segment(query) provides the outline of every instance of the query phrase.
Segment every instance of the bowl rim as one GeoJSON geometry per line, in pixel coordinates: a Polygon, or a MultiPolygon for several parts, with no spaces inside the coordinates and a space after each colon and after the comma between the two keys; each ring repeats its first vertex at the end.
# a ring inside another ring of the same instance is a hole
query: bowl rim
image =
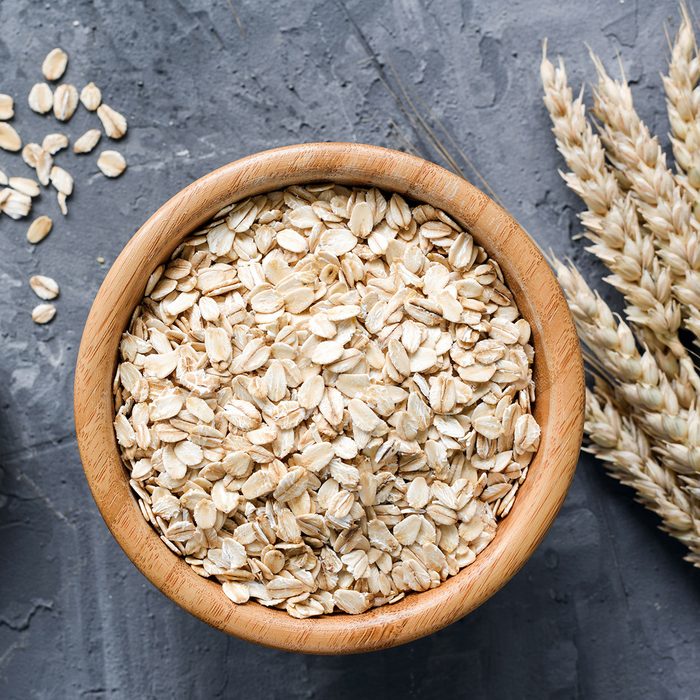
{"type": "Polygon", "coordinates": [[[77,440],[84,471],[94,499],[110,531],[134,565],[171,600],[210,625],[242,639],[283,650],[316,653],[355,653],[394,646],[425,636],[463,617],[504,585],[527,561],[554,520],[573,478],[582,437],[584,414],[584,386],[583,363],[575,329],[560,287],[536,244],[508,213],[463,178],[416,156],[375,146],[352,143],[308,143],[272,149],[244,157],[204,175],[169,199],[140,227],[116,259],[97,294],[86,321],[77,360],[74,389],[74,410],[77,440]],[[201,577],[163,544],[155,530],[143,518],[125,475],[113,432],[112,384],[119,340],[144,289],[149,274],[170,256],[178,243],[231,201],[287,186],[322,181],[375,186],[441,207],[463,225],[501,266],[522,312],[532,326],[536,350],[535,371],[538,397],[534,408],[542,427],[541,445],[509,516],[500,522],[496,537],[471,565],[429,592],[408,595],[404,600],[354,616],[339,614],[302,620],[255,603],[238,606],[227,600],[219,584],[201,577]]]}

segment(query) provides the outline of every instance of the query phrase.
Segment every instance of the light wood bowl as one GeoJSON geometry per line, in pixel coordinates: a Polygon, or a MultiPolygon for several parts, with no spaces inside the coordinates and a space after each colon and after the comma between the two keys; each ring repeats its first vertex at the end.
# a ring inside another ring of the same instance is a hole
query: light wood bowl
{"type": "Polygon", "coordinates": [[[75,384],[75,418],[78,443],[86,477],[105,522],[129,558],[150,581],[175,602],[210,625],[241,638],[279,649],[324,654],[362,652],[398,645],[437,631],[472,611],[505,584],[527,561],[549,528],[562,503],[575,470],[582,436],[584,389],[582,360],[576,334],[561,290],[536,245],[510,215],[468,182],[436,165],[403,153],[360,144],[319,143],[290,146],[248,156],[202,177],[167,201],[134,235],[115,262],[100,289],[87,319],[78,356],[75,384]],[[112,386],[119,341],[152,271],[167,259],[182,240],[229,202],[293,184],[322,181],[377,186],[441,208],[466,227],[501,267],[524,317],[531,323],[534,338],[537,399],[534,413],[542,429],[541,444],[509,515],[499,526],[495,538],[474,563],[433,590],[408,596],[400,602],[355,616],[337,614],[302,621],[252,602],[238,607],[226,598],[219,584],[202,578],[165,546],[151,526],[145,522],[129,486],[114,436],[112,386]]]}

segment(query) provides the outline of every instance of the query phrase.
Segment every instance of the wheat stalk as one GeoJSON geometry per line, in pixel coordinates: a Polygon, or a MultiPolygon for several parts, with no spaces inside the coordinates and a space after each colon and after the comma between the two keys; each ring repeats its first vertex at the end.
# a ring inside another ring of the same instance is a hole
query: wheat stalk
{"type": "Polygon", "coordinates": [[[662,77],[666,94],[668,115],[672,133],[671,139],[677,171],[676,180],[685,190],[693,203],[693,207],[696,218],[700,218],[700,154],[700,89],[697,84],[700,79],[700,60],[697,53],[697,46],[692,26],[692,22],[686,7],[681,5],[681,23],[673,45],[668,75],[662,77]]]}
{"type": "MultiPolygon", "coordinates": [[[[632,323],[645,329],[644,339],[648,346],[655,349],[665,346],[679,359],[684,359],[689,366],[687,351],[678,338],[681,317],[678,305],[672,298],[671,280],[667,270],[659,264],[654,253],[653,237],[647,229],[639,225],[637,213],[630,196],[623,193],[614,175],[605,163],[605,153],[598,135],[594,133],[586,117],[582,94],[575,99],[569,86],[563,61],[556,67],[547,59],[545,45],[540,71],[545,94],[544,101],[550,115],[557,146],[571,172],[561,174],[572,190],[580,196],[588,208],[580,217],[593,244],[588,249],[606,264],[613,274],[605,279],[623,294],[628,304],[625,312],[632,323]]],[[[700,380],[694,375],[696,386],[700,388],[700,380]]],[[[677,368],[667,367],[673,375],[677,368]]]]}
{"type": "Polygon", "coordinates": [[[686,326],[700,340],[700,242],[697,231],[691,224],[691,207],[682,188],[676,183],[671,172],[666,166],[665,156],[657,140],[635,112],[631,91],[626,81],[615,81],[607,73],[602,63],[596,56],[592,56],[598,75],[598,82],[594,92],[594,113],[602,123],[601,135],[608,157],[621,175],[621,182],[628,185],[637,200],[637,207],[645,222],[654,235],[658,254],[671,271],[674,295],[681,304],[686,326]]]}
{"type": "Polygon", "coordinates": [[[646,435],[636,425],[634,420],[624,415],[616,408],[608,389],[599,381],[594,392],[587,390],[585,430],[590,439],[587,450],[604,462],[610,475],[634,490],[638,501],[661,518],[661,528],[687,546],[690,552],[685,558],[700,568],[700,517],[695,506],[679,486],[676,475],[656,461],[646,435]]]}

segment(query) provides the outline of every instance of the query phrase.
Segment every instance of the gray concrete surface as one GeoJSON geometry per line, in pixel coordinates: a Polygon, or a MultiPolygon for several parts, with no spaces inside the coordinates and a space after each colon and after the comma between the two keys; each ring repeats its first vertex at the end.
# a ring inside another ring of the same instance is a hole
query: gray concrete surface
{"type": "MultiPolygon", "coordinates": [[[[0,698],[353,698],[357,697],[584,698],[692,698],[699,692],[699,574],[682,560],[682,549],[656,529],[656,522],[585,455],[560,516],[536,554],[508,586],[468,618],[433,636],[398,649],[352,658],[308,657],[270,651],[224,636],[183,612],[147,583],[118,548],[101,520],[84,481],[76,447],[71,408],[73,368],[84,318],[110,263],[149,213],[188,182],[224,163],[257,150],[300,141],[349,140],[412,150],[442,163],[399,88],[446,142],[454,140],[505,204],[542,245],[574,257],[592,277],[602,272],[574,241],[580,203],[564,188],[540,93],[538,69],[541,38],[549,35],[551,51],[565,53],[574,85],[592,77],[585,41],[612,66],[620,53],[643,115],[660,134],[668,131],[659,78],[668,54],[663,25],[677,22],[676,3],[650,0],[541,1],[297,0],[264,3],[253,0],[63,1],[0,0],[0,90],[18,98],[16,124],[27,141],[55,130],[56,123],[29,112],[25,99],[48,49],[59,44],[71,53],[66,79],[80,85],[91,79],[103,88],[106,100],[129,116],[129,135],[120,145],[131,166],[122,178],[108,182],[95,168],[95,157],[61,153],[57,160],[77,176],[68,219],[60,218],[52,195],[43,195],[36,209],[57,219],[53,234],[37,248],[25,243],[26,223],[0,219],[0,465],[0,698]],[[62,284],[56,320],[46,328],[33,325],[28,314],[35,301],[25,282],[34,273],[50,274],[62,284]]],[[[82,110],[64,129],[74,138],[96,120],[82,110]]],[[[19,157],[0,151],[0,170],[29,174],[19,157]]],[[[467,177],[477,179],[472,167],[456,156],[467,177]]]]}

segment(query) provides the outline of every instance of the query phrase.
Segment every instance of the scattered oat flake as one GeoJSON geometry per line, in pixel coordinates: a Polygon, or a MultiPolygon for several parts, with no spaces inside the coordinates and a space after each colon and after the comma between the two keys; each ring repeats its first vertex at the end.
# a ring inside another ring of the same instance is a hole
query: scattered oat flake
{"type": "Polygon", "coordinates": [[[96,111],[100,105],[102,100],[101,90],[92,82],[90,82],[81,90],[80,97],[80,101],[87,110],[92,111],[96,111]]]}
{"type": "Polygon", "coordinates": [[[42,149],[48,153],[54,155],[61,150],[67,148],[69,141],[68,137],[64,134],[56,133],[46,135],[42,142],[42,149]]]}
{"type": "Polygon", "coordinates": [[[19,151],[22,147],[22,142],[20,136],[12,126],[5,122],[0,122],[0,148],[13,152],[19,151]]]}
{"type": "Polygon", "coordinates": [[[33,198],[39,196],[40,190],[38,183],[31,178],[17,177],[9,177],[9,185],[12,189],[29,196],[33,198]]]}
{"type": "Polygon", "coordinates": [[[69,173],[59,166],[52,166],[50,173],[50,182],[59,193],[69,196],[73,190],[73,178],[69,173]]]}
{"type": "Polygon", "coordinates": [[[103,126],[105,133],[109,138],[117,140],[122,138],[127,133],[127,120],[123,115],[105,104],[101,104],[97,109],[97,114],[103,126]]]}
{"type": "Polygon", "coordinates": [[[40,145],[35,143],[29,143],[24,146],[21,153],[23,161],[30,167],[36,169],[39,158],[43,151],[40,145]]]}
{"type": "Polygon", "coordinates": [[[39,298],[46,300],[51,300],[57,297],[59,293],[59,286],[52,278],[40,275],[35,275],[30,278],[29,283],[32,289],[39,298]]]}
{"type": "Polygon", "coordinates": [[[72,84],[61,84],[56,88],[53,99],[53,112],[55,117],[61,121],[68,121],[73,115],[77,107],[79,98],[77,90],[72,84]]]}
{"type": "Polygon", "coordinates": [[[0,94],[0,120],[7,120],[11,119],[14,115],[14,103],[13,99],[10,95],[4,94],[0,94]]]}
{"type": "Polygon", "coordinates": [[[68,214],[67,203],[67,195],[63,192],[58,191],[57,196],[57,202],[60,210],[63,216],[65,216],[68,214]]]}
{"type": "Polygon", "coordinates": [[[56,308],[53,304],[47,303],[41,304],[34,307],[32,311],[32,320],[38,324],[45,324],[50,322],[54,317],[56,313],[56,308]]]}
{"type": "Polygon", "coordinates": [[[33,244],[37,244],[47,237],[51,231],[53,224],[52,218],[43,215],[36,218],[30,225],[26,235],[28,242],[33,244]]]}
{"type": "Polygon", "coordinates": [[[123,173],[127,166],[125,159],[119,152],[112,150],[107,150],[100,153],[97,162],[98,167],[105,176],[112,178],[118,177],[123,173]]]}
{"type": "Polygon", "coordinates": [[[46,83],[36,83],[31,89],[28,96],[28,103],[30,108],[35,112],[41,114],[45,114],[51,111],[53,107],[53,102],[54,96],[50,86],[46,83]]]}
{"type": "Polygon", "coordinates": [[[98,129],[91,129],[87,131],[75,141],[73,148],[74,153],[79,154],[87,154],[93,150],[101,138],[101,131],[98,129]]]}
{"type": "Polygon", "coordinates": [[[59,48],[54,48],[46,56],[42,64],[42,72],[45,78],[50,81],[55,81],[61,78],[67,68],[68,56],[65,51],[59,48]]]}

